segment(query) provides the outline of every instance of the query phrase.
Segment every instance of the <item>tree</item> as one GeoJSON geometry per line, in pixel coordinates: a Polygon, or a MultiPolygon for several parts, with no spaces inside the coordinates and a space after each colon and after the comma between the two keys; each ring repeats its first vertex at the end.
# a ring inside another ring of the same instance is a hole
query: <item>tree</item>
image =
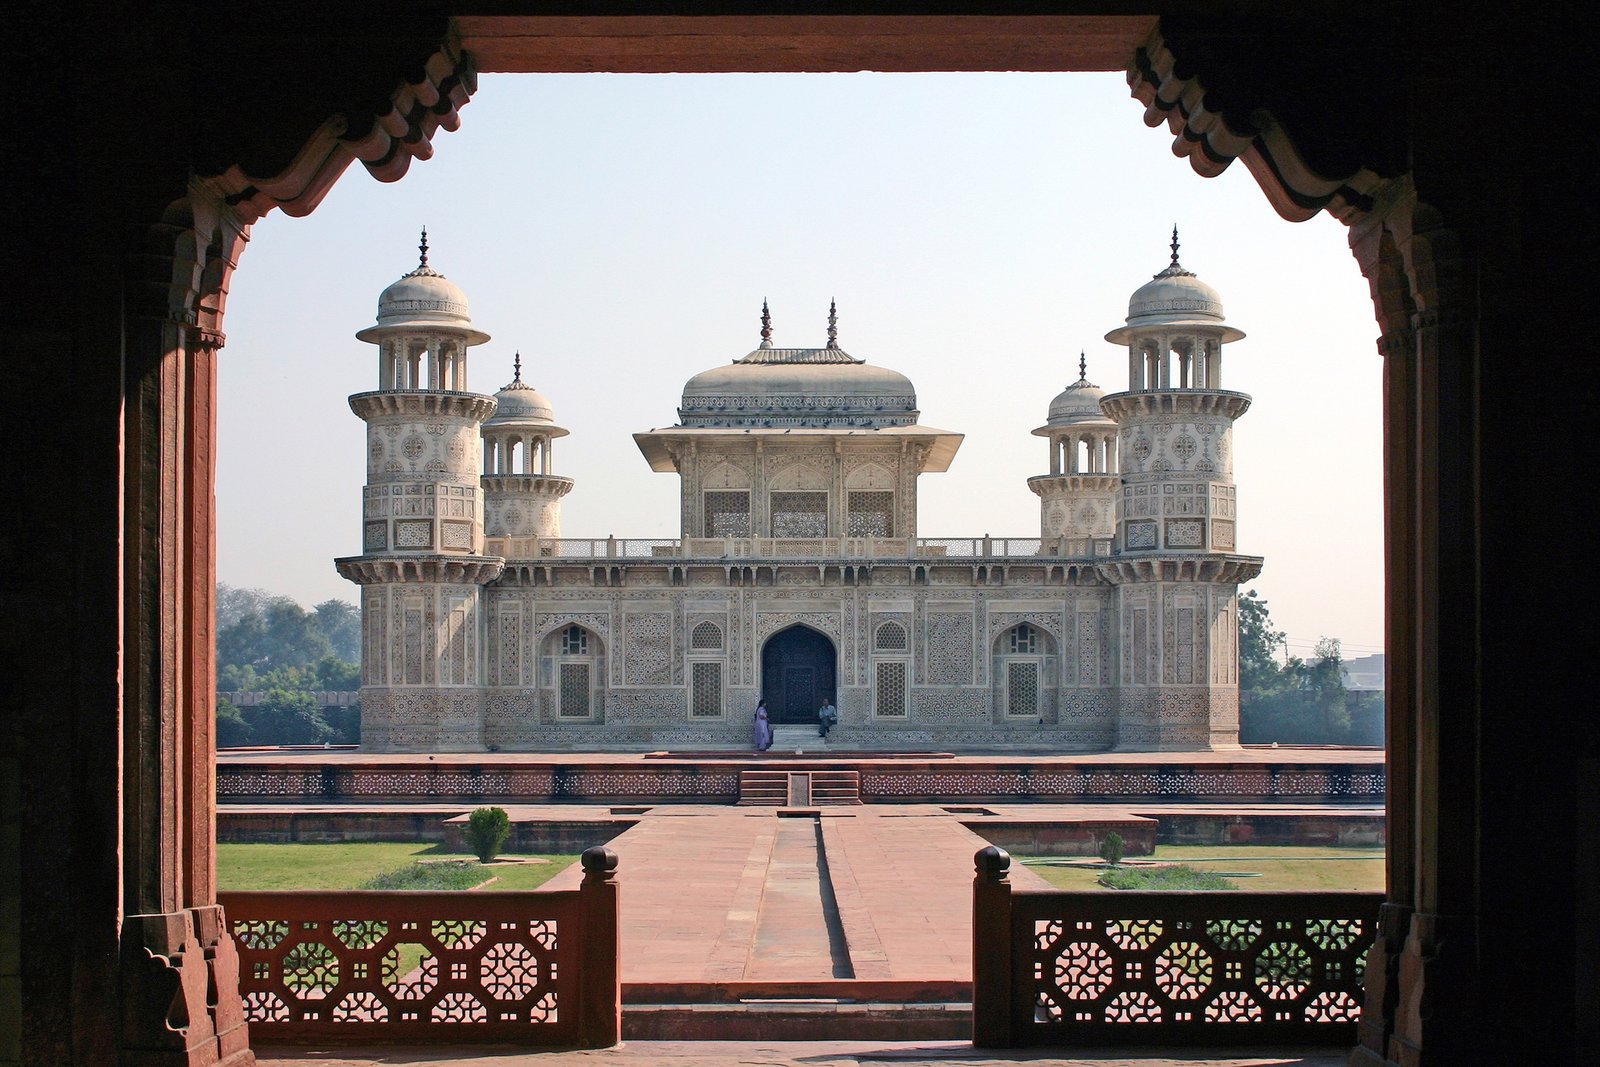
{"type": "Polygon", "coordinates": [[[344,601],[331,599],[316,605],[313,610],[318,627],[330,642],[333,655],[349,663],[359,663],[361,655],[361,621],[359,609],[354,604],[344,601]]]}
{"type": "Polygon", "coordinates": [[[330,743],[335,733],[324,719],[310,693],[274,688],[267,692],[262,702],[246,710],[244,717],[257,743],[279,745],[313,745],[330,743]]]}
{"type": "Polygon", "coordinates": [[[249,724],[242,716],[238,708],[227,699],[223,698],[218,700],[216,708],[216,743],[218,747],[240,747],[251,743],[253,732],[249,724]]]}
{"type": "Polygon", "coordinates": [[[1339,639],[1323,636],[1314,648],[1315,657],[1305,668],[1305,687],[1327,737],[1343,740],[1348,738],[1351,725],[1351,716],[1344,680],[1341,645],[1339,639]]]}
{"type": "Polygon", "coordinates": [[[358,690],[361,684],[361,670],[359,665],[331,654],[322,658],[316,665],[314,671],[314,679],[317,690],[347,692],[358,690]]]}
{"type": "Polygon", "coordinates": [[[1271,690],[1279,685],[1281,668],[1274,653],[1283,646],[1287,635],[1273,628],[1266,602],[1252,589],[1239,599],[1238,611],[1239,625],[1239,684],[1241,692],[1271,690]]]}

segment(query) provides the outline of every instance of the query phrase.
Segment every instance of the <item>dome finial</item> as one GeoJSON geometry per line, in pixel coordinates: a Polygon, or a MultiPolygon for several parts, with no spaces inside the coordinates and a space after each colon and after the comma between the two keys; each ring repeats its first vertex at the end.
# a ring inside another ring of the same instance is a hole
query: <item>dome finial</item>
{"type": "Polygon", "coordinates": [[[1156,278],[1187,277],[1193,276],[1191,272],[1184,269],[1179,260],[1179,243],[1178,226],[1174,224],[1170,245],[1171,251],[1170,263],[1153,277],[1156,278]]]}
{"type": "Polygon", "coordinates": [[[830,307],[828,319],[827,342],[826,349],[833,350],[838,349],[837,338],[837,324],[836,301],[830,297],[830,307]]]}
{"type": "Polygon", "coordinates": [[[520,350],[517,350],[514,355],[514,377],[512,383],[513,386],[522,384],[520,350]]]}
{"type": "Polygon", "coordinates": [[[426,226],[422,226],[419,248],[420,255],[418,269],[428,268],[428,244],[426,226]]]}
{"type": "Polygon", "coordinates": [[[761,318],[762,327],[760,333],[761,339],[760,348],[771,348],[772,329],[770,312],[767,301],[764,297],[763,302],[761,318]]]}
{"type": "Polygon", "coordinates": [[[1086,372],[1086,356],[1083,350],[1080,350],[1080,374],[1079,383],[1087,383],[1086,372]]]}

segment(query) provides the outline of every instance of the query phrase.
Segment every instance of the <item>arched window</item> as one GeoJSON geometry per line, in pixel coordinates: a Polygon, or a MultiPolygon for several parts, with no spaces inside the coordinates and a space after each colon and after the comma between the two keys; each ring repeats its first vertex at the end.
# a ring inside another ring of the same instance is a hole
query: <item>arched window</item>
{"type": "Polygon", "coordinates": [[[696,650],[720,650],[723,645],[722,629],[711,621],[703,621],[695,626],[691,633],[691,649],[696,650]]]}
{"type": "Polygon", "coordinates": [[[1009,632],[1007,640],[1007,653],[1012,654],[1036,654],[1038,650],[1038,637],[1037,632],[1031,625],[1024,623],[1015,627],[1009,632]]]}
{"type": "Polygon", "coordinates": [[[563,632],[560,643],[560,651],[566,655],[588,655],[588,632],[576,625],[571,625],[563,632]]]}
{"type": "Polygon", "coordinates": [[[906,629],[897,622],[885,622],[876,629],[874,645],[876,651],[885,652],[904,652],[908,647],[908,637],[906,629]]]}

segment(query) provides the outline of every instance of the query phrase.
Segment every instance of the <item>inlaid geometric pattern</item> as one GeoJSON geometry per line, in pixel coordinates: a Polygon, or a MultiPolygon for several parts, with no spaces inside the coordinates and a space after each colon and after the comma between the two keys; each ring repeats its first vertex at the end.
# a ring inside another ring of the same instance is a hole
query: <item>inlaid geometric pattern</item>
{"type": "Polygon", "coordinates": [[[723,712],[722,685],[722,666],[721,662],[695,661],[692,665],[691,680],[692,696],[690,706],[691,718],[712,718],[721,716],[723,712]]]}
{"type": "Polygon", "coordinates": [[[723,646],[723,637],[721,628],[713,622],[705,621],[697,624],[693,629],[691,635],[691,649],[696,650],[721,650],[723,646]]]}
{"type": "Polygon", "coordinates": [[[559,689],[558,698],[558,714],[563,717],[587,717],[590,713],[590,663],[560,663],[558,678],[559,689]]]}
{"type": "Polygon", "coordinates": [[[1039,708],[1038,663],[1033,661],[1013,661],[1007,663],[1007,714],[1015,716],[1031,716],[1036,714],[1039,708]]]}
{"type": "Polygon", "coordinates": [[[224,893],[223,901],[240,955],[240,989],[252,1033],[267,1040],[340,1040],[350,1038],[418,1044],[494,1040],[543,1045],[571,1042],[577,1013],[566,1008],[568,995],[575,995],[578,957],[565,932],[578,926],[579,893],[224,893]]]}
{"type": "Polygon", "coordinates": [[[876,683],[874,695],[874,709],[877,716],[884,717],[904,717],[906,713],[906,684],[907,664],[902,661],[876,663],[876,683]]]}
{"type": "Polygon", "coordinates": [[[1100,1039],[1131,1026],[1160,1025],[1165,1040],[1174,1032],[1212,1032],[1215,1027],[1240,1028],[1239,1042],[1306,1040],[1319,1033],[1341,1032],[1359,1017],[1366,950],[1374,938],[1380,894],[1328,893],[1207,893],[1072,894],[1030,891],[1012,896],[1016,967],[1014,995],[1032,1000],[1033,1043],[1066,1043],[1100,1039]]]}

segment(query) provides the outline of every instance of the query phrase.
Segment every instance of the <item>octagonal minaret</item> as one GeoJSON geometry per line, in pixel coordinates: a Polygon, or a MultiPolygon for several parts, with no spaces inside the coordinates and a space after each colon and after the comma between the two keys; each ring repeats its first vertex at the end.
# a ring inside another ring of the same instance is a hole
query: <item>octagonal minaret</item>
{"type": "Polygon", "coordinates": [[[427,231],[423,231],[419,266],[385,289],[378,301],[377,322],[355,335],[379,348],[378,389],[350,396],[350,409],[367,423],[367,478],[363,493],[363,554],[335,560],[340,574],[362,587],[363,651],[362,746],[376,751],[467,750],[481,747],[482,690],[481,587],[501,574],[503,559],[483,555],[483,493],[479,476],[480,424],[496,410],[494,398],[467,391],[467,352],[489,337],[472,326],[465,294],[428,264],[427,231]]]}
{"type": "Polygon", "coordinates": [[[1117,424],[1102,412],[1100,402],[1104,392],[1086,379],[1086,358],[1080,353],[1079,378],[1058,394],[1050,404],[1046,424],[1031,432],[1049,440],[1049,474],[1030,477],[1027,484],[1041,499],[1041,535],[1045,551],[1074,556],[1106,554],[1116,529],[1116,510],[1121,483],[1117,463],[1116,446],[1117,424]]]}
{"type": "Polygon", "coordinates": [[[560,538],[560,501],[573,487],[572,479],[553,474],[552,442],[569,431],[555,424],[551,405],[544,395],[522,380],[520,352],[515,356],[513,380],[495,394],[496,411],[482,428],[484,462],[482,479],[485,507],[485,531],[490,551],[507,558],[531,558],[551,554],[538,543],[560,538]]]}
{"type": "Polygon", "coordinates": [[[1220,294],[1180,265],[1175,227],[1170,264],[1132,294],[1125,325],[1106,334],[1106,340],[1128,346],[1129,388],[1101,398],[1101,411],[1116,423],[1122,486],[1114,556],[1100,571],[1118,586],[1119,655],[1121,690],[1119,746],[1131,749],[1225,748],[1238,745],[1237,586],[1260,572],[1261,559],[1236,555],[1237,533],[1231,447],[1233,422],[1249,408],[1249,396],[1222,389],[1223,346],[1245,336],[1225,322],[1220,294]]]}

